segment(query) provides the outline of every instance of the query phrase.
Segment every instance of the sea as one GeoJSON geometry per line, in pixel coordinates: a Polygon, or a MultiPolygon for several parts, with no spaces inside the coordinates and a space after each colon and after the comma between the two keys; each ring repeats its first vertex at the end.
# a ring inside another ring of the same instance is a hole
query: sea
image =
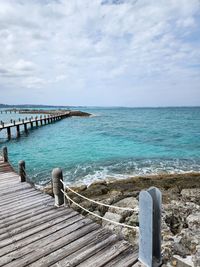
{"type": "MultiPolygon", "coordinates": [[[[8,146],[9,160],[16,170],[18,165],[19,160],[25,160],[27,173],[30,180],[37,184],[44,185],[50,181],[52,169],[58,167],[62,168],[65,182],[69,184],[82,182],[89,184],[93,181],[99,179],[118,179],[141,175],[145,176],[153,174],[196,172],[200,172],[200,107],[177,107],[155,108],[135,108],[113,107],[71,107],[69,108],[88,112],[92,114],[90,117],[72,117],[44,126],[31,129],[26,133],[22,130],[21,137],[17,139],[15,129],[12,129],[12,140],[7,140],[6,130],[0,131],[0,150],[4,146],[8,146]]],[[[4,113],[0,115],[0,121],[8,122],[12,119],[15,119],[34,116],[27,114],[14,114],[4,113]]]]}

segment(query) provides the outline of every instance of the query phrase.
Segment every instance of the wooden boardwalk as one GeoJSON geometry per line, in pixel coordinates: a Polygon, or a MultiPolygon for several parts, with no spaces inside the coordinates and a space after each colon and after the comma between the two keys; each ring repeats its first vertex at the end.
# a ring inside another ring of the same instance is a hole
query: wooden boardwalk
{"type": "Polygon", "coordinates": [[[22,126],[24,127],[24,131],[27,132],[28,130],[28,126],[29,124],[32,129],[35,123],[36,128],[37,127],[43,125],[44,125],[57,121],[61,120],[70,116],[70,112],[63,112],[63,113],[52,115],[44,115],[44,117],[40,116],[40,117],[31,118],[27,119],[29,118],[22,119],[18,121],[13,120],[12,119],[10,123],[7,123],[1,122],[0,127],[0,131],[5,129],[6,131],[7,129],[7,135],[10,140],[11,137],[11,128],[16,127],[17,135],[19,138],[20,134],[20,126],[22,126]]]}
{"type": "Polygon", "coordinates": [[[0,156],[0,266],[19,267],[30,266],[34,267],[45,266],[70,267],[74,266],[87,267],[98,267],[103,266],[112,267],[118,267],[139,266],[137,259],[138,253],[137,248],[132,247],[131,245],[94,222],[88,218],[84,217],[70,208],[66,207],[55,208],[53,198],[37,190],[27,183],[21,183],[18,176],[8,163],[4,163],[0,156]]]}

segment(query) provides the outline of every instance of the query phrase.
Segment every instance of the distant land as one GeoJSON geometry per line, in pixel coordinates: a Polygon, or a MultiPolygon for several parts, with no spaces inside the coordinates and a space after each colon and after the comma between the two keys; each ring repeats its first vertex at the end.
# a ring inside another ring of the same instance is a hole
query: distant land
{"type": "Polygon", "coordinates": [[[42,105],[38,104],[40,105],[32,104],[26,104],[16,105],[0,104],[0,108],[34,108],[32,107],[37,108],[67,108],[70,106],[61,106],[57,105],[59,106],[49,105],[42,105]]]}

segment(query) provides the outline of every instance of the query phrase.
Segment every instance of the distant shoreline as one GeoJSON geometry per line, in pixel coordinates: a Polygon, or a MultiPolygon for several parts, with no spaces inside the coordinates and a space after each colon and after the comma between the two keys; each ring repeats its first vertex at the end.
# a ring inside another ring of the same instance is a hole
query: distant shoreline
{"type": "Polygon", "coordinates": [[[135,109],[158,109],[177,108],[200,108],[200,104],[199,106],[194,105],[194,106],[189,105],[171,106],[111,106],[106,106],[102,105],[98,106],[94,105],[87,105],[89,106],[83,105],[55,105],[37,104],[0,104],[0,109],[3,108],[43,108],[79,108],[77,107],[84,108],[110,108],[135,109]]]}

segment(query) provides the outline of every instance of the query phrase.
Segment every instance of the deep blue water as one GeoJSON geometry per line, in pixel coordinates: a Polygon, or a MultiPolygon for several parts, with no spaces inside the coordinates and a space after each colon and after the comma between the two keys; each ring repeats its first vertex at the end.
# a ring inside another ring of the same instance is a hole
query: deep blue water
{"type": "MultiPolygon", "coordinates": [[[[0,132],[0,146],[8,145],[10,161],[16,168],[17,162],[22,159],[26,161],[27,170],[30,177],[35,181],[42,183],[49,180],[51,176],[51,172],[54,167],[60,167],[63,169],[66,181],[72,182],[82,180],[87,183],[97,178],[114,177],[124,177],[141,174],[170,173],[176,173],[192,171],[200,171],[200,107],[186,108],[82,108],[78,109],[92,113],[94,116],[87,118],[73,117],[36,129],[30,130],[28,134],[23,133],[21,137],[17,139],[13,130],[13,140],[7,141],[6,136],[6,132],[0,132]]],[[[0,120],[7,121],[11,118],[17,118],[23,116],[18,114],[0,114],[0,120]]]]}

